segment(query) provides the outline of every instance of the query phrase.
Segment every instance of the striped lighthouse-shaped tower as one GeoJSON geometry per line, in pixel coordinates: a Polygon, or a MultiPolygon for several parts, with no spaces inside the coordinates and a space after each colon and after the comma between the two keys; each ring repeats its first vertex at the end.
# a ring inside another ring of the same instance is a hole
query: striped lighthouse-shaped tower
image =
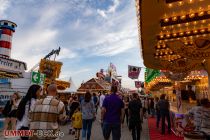
{"type": "Polygon", "coordinates": [[[10,58],[11,54],[12,42],[12,38],[14,31],[15,33],[15,29],[17,26],[15,23],[7,20],[0,20],[0,57],[3,57],[10,58]]]}

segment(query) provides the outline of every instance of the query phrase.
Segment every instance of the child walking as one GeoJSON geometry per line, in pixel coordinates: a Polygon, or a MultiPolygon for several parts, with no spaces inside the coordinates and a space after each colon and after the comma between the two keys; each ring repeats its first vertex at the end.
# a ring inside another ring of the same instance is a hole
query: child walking
{"type": "Polygon", "coordinates": [[[72,117],[72,125],[75,131],[75,140],[79,140],[80,136],[80,131],[82,128],[82,114],[79,107],[75,110],[75,111],[72,117]]]}

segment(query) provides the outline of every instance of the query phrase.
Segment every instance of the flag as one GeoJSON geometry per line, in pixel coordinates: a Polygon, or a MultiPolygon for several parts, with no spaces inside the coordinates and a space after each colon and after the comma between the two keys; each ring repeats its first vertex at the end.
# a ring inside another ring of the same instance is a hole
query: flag
{"type": "Polygon", "coordinates": [[[128,77],[132,79],[138,79],[141,69],[141,67],[134,66],[128,65],[128,77]]]}
{"type": "Polygon", "coordinates": [[[135,81],[135,86],[136,88],[140,88],[142,86],[142,82],[140,81],[135,81]]]}

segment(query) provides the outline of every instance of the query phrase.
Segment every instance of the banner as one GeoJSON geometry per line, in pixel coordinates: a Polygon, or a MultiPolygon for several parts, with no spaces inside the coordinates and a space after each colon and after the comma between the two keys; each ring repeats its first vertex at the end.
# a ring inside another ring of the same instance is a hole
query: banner
{"type": "Polygon", "coordinates": [[[142,86],[142,82],[140,81],[135,81],[135,86],[136,88],[140,88],[142,86]]]}
{"type": "Polygon", "coordinates": [[[128,77],[132,79],[138,79],[141,69],[141,67],[134,66],[128,65],[128,77]]]}
{"type": "Polygon", "coordinates": [[[158,76],[160,76],[161,75],[160,70],[150,69],[151,68],[146,68],[145,75],[145,79],[146,83],[148,83],[158,76]]]}

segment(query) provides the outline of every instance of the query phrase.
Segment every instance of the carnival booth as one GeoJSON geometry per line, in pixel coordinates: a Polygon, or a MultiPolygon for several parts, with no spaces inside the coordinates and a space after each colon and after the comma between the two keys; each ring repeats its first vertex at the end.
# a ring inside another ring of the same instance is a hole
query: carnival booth
{"type": "MultiPolygon", "coordinates": [[[[184,94],[188,88],[194,92],[199,92],[199,96],[204,96],[209,98],[210,84],[210,79],[207,80],[207,76],[201,77],[201,79],[195,78],[195,76],[190,76],[191,71],[201,70],[205,70],[209,76],[210,72],[210,35],[209,37],[210,29],[210,1],[208,0],[136,0],[137,17],[138,21],[139,33],[139,38],[141,43],[142,53],[144,61],[144,64],[146,67],[158,70],[163,70],[165,76],[169,79],[175,81],[174,90],[174,95],[177,102],[173,105],[178,109],[176,114],[177,118],[183,118],[183,116],[188,109],[192,107],[195,102],[191,99],[195,98],[187,99],[189,100],[187,104],[192,105],[189,108],[185,105],[180,105],[182,100],[182,96],[181,91],[184,94]],[[184,109],[180,106],[185,106],[186,109],[184,109]]],[[[173,96],[173,89],[172,94],[173,96]]],[[[175,109],[174,111],[176,113],[175,109]]]]}
{"type": "Polygon", "coordinates": [[[174,77],[170,77],[173,76],[169,74],[165,71],[161,71],[149,69],[147,68],[145,76],[147,82],[146,86],[146,90],[150,91],[151,93],[152,91],[155,96],[159,96],[162,94],[166,94],[168,100],[169,100],[170,104],[170,108],[171,126],[173,132],[178,136],[183,136],[185,128],[188,132],[193,130],[193,123],[191,122],[186,123],[184,119],[186,113],[193,107],[197,105],[197,100],[204,98],[208,98],[208,93],[207,95],[208,87],[207,89],[208,84],[207,79],[208,81],[207,72],[204,70],[196,71],[192,71],[187,75],[177,75],[174,77]],[[149,77],[154,77],[150,80],[149,77]],[[186,125],[186,128],[182,127],[186,125]]]}

